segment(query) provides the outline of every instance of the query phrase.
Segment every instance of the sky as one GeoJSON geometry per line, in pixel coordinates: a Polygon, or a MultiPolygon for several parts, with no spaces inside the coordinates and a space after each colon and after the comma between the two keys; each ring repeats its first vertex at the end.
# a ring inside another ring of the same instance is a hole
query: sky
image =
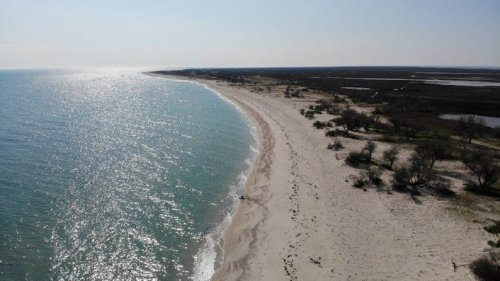
{"type": "Polygon", "coordinates": [[[356,66],[379,65],[458,66],[500,66],[500,0],[277,0],[253,1],[223,0],[136,0],[91,0],[83,1],[43,0],[0,0],[0,68],[119,67],[173,68],[186,67],[268,67],[291,66],[356,66]]]}

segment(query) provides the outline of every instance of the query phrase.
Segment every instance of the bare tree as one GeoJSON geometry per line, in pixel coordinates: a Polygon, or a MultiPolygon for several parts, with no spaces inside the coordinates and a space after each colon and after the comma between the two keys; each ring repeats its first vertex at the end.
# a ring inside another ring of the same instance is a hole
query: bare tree
{"type": "Polygon", "coordinates": [[[469,183],[474,187],[478,189],[478,191],[486,193],[490,192],[493,185],[499,180],[500,176],[500,167],[494,163],[494,157],[491,155],[477,151],[473,151],[463,156],[463,162],[471,172],[474,178],[475,182],[469,183]]]}
{"type": "Polygon", "coordinates": [[[426,130],[426,128],[424,124],[418,120],[407,119],[404,119],[400,120],[394,120],[394,127],[395,131],[405,136],[406,140],[410,140],[410,138],[414,138],[418,135],[417,134],[425,130],[426,130]]]}
{"type": "Polygon", "coordinates": [[[428,183],[432,179],[434,175],[432,168],[430,168],[430,162],[428,158],[421,154],[414,152],[409,160],[409,164],[408,165],[397,170],[394,176],[395,184],[401,186],[410,186],[414,187],[428,183]]]}
{"type": "Polygon", "coordinates": [[[423,142],[416,147],[416,153],[421,154],[428,159],[429,163],[429,169],[432,169],[434,165],[437,160],[443,158],[446,152],[447,146],[446,142],[438,140],[431,140],[423,142]]]}
{"type": "Polygon", "coordinates": [[[354,186],[356,187],[363,188],[366,192],[366,186],[369,185],[379,186],[380,187],[383,183],[381,179],[382,171],[380,168],[374,167],[368,167],[367,169],[360,172],[360,176],[358,177],[354,183],[354,186]]]}
{"type": "Polygon", "coordinates": [[[457,133],[463,141],[465,147],[465,143],[471,144],[472,140],[477,137],[483,132],[485,127],[485,123],[484,119],[474,115],[469,115],[461,117],[458,121],[458,124],[456,128],[457,133]]]}
{"type": "Polygon", "coordinates": [[[398,147],[396,146],[391,146],[389,149],[384,151],[383,154],[383,158],[387,163],[387,167],[392,170],[392,168],[394,164],[398,159],[398,155],[400,151],[398,147]]]}
{"type": "Polygon", "coordinates": [[[369,140],[365,146],[362,151],[364,152],[365,150],[368,154],[367,157],[367,161],[370,162],[371,162],[373,152],[374,152],[377,146],[377,144],[369,140]]]}

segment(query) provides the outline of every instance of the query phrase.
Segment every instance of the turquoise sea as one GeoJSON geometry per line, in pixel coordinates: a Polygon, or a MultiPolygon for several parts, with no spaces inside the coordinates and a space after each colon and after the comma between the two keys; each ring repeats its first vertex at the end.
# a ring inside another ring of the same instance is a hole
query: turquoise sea
{"type": "Polygon", "coordinates": [[[213,272],[220,235],[237,200],[256,153],[255,130],[244,115],[232,104],[201,85],[145,75],[133,70],[0,70],[0,280],[207,280],[213,272]]]}

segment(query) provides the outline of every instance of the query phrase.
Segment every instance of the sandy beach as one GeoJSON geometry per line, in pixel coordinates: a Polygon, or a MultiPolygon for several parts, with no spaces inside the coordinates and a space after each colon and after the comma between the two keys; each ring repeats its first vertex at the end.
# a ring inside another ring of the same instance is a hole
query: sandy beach
{"type": "Polygon", "coordinates": [[[424,0],[196,1],[72,1],[0,0],[0,281],[77,280],[240,281],[500,281],[500,0],[424,0]]]}
{"type": "MultiPolygon", "coordinates": [[[[257,125],[260,142],[260,152],[242,199],[224,235],[224,251],[222,264],[211,280],[475,280],[467,265],[481,255],[490,236],[482,229],[482,225],[466,219],[462,215],[452,211],[448,202],[431,197],[422,197],[422,204],[417,204],[406,194],[381,192],[353,188],[352,183],[357,171],[343,163],[348,151],[361,148],[366,141],[342,139],[346,149],[336,152],[325,148],[332,140],[324,136],[324,131],[314,129],[311,121],[300,115],[299,109],[313,103],[317,97],[312,96],[300,99],[284,99],[281,92],[257,93],[219,81],[196,80],[230,99],[244,110],[257,125]]],[[[380,143],[377,158],[388,144],[380,143]]]]}

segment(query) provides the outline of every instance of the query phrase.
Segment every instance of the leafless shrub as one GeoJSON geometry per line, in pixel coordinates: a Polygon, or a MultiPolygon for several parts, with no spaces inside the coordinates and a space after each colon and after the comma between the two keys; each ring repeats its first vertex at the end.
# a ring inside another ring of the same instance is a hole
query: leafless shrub
{"type": "Polygon", "coordinates": [[[398,147],[396,146],[391,146],[389,149],[384,151],[383,154],[383,159],[386,163],[386,165],[391,171],[394,164],[398,159],[398,155],[400,151],[398,147]]]}

